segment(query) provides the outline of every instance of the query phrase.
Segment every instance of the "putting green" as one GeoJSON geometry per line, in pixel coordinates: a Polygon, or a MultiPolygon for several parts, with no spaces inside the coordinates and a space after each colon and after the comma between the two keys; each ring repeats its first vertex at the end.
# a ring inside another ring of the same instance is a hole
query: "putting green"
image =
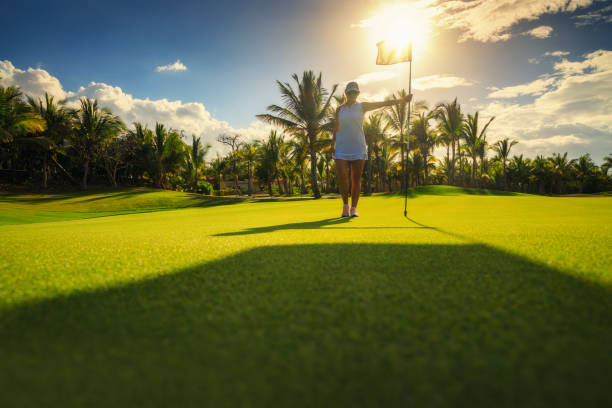
{"type": "Polygon", "coordinates": [[[612,404],[608,382],[612,375],[612,197],[546,197],[434,186],[412,190],[408,205],[409,220],[403,217],[403,197],[395,194],[361,197],[359,218],[340,219],[340,199],[289,201],[220,201],[189,194],[140,189],[61,196],[0,196],[0,285],[0,328],[3,335],[0,341],[0,405],[185,406],[219,405],[364,406],[567,406],[612,404]]]}

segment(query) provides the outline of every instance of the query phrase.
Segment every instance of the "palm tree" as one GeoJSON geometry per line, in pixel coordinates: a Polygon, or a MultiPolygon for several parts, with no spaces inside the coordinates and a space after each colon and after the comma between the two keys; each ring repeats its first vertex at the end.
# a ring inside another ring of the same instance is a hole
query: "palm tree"
{"type": "Polygon", "coordinates": [[[272,196],[272,184],[276,178],[278,173],[278,165],[280,158],[280,148],[283,142],[283,138],[275,130],[271,130],[267,140],[261,143],[260,160],[265,176],[269,195],[272,196]]]}
{"type": "Polygon", "coordinates": [[[307,135],[309,142],[311,174],[311,182],[315,199],[321,197],[317,182],[315,144],[321,132],[325,130],[332,131],[333,125],[328,119],[331,99],[337,88],[337,84],[333,86],[330,93],[322,86],[321,73],[316,77],[313,71],[304,71],[301,82],[297,74],[291,75],[297,84],[298,89],[297,95],[289,83],[277,81],[285,107],[270,104],[266,109],[279,116],[271,114],[260,114],[255,116],[268,123],[282,127],[291,134],[302,131],[307,135]]]}
{"type": "Polygon", "coordinates": [[[247,161],[247,167],[248,189],[247,193],[250,197],[253,191],[252,186],[252,181],[253,171],[254,165],[257,159],[258,154],[258,150],[259,144],[257,140],[253,142],[243,142],[241,145],[241,149],[239,154],[241,159],[247,161]]]}
{"type": "Polygon", "coordinates": [[[397,156],[397,152],[392,146],[389,139],[387,142],[383,143],[380,149],[380,154],[379,158],[381,178],[383,182],[383,189],[386,180],[388,188],[388,192],[392,190],[390,175],[390,171],[395,162],[397,156]]]}
{"type": "Polygon", "coordinates": [[[411,128],[411,134],[414,138],[415,146],[419,151],[423,161],[424,171],[424,185],[428,184],[428,172],[430,155],[433,148],[437,145],[438,141],[435,130],[430,128],[429,123],[434,114],[433,112],[426,113],[424,112],[417,113],[417,118],[412,121],[411,128]]]}
{"type": "Polygon", "coordinates": [[[120,131],[125,130],[125,125],[118,116],[113,115],[111,111],[107,108],[99,108],[97,100],[84,97],[79,100],[81,105],[76,114],[73,123],[74,132],[73,135],[73,144],[79,155],[82,161],[83,169],[82,188],[87,190],[87,180],[90,163],[96,156],[98,150],[106,140],[116,137],[120,131]]]}
{"type": "Polygon", "coordinates": [[[550,159],[552,173],[557,187],[557,191],[562,194],[564,191],[564,183],[569,177],[573,164],[575,160],[568,160],[567,156],[568,154],[566,151],[563,156],[559,153],[554,153],[550,159]]]}
{"type": "Polygon", "coordinates": [[[609,156],[604,157],[604,162],[601,167],[601,168],[606,176],[607,176],[608,171],[611,167],[612,169],[612,154],[607,155],[609,156]]]}
{"type": "Polygon", "coordinates": [[[576,175],[579,181],[579,192],[583,193],[587,181],[592,175],[596,167],[594,163],[591,158],[589,152],[579,157],[574,163],[574,167],[576,171],[576,175]]]}
{"type": "Polygon", "coordinates": [[[280,177],[277,180],[277,184],[279,188],[279,194],[284,190],[284,194],[292,195],[292,186],[293,174],[295,166],[291,159],[291,146],[286,141],[282,140],[279,150],[279,159],[278,168],[280,177]],[[281,177],[282,179],[282,189],[281,186],[281,177]]]}
{"type": "Polygon", "coordinates": [[[126,138],[128,142],[128,151],[126,155],[127,169],[129,176],[137,182],[142,182],[145,173],[151,175],[156,174],[156,163],[154,157],[154,140],[152,130],[138,122],[133,122],[134,129],[127,132],[126,138]]]}
{"type": "MultiPolygon", "coordinates": [[[[401,99],[402,102],[394,104],[387,108],[385,118],[390,128],[397,132],[397,138],[394,148],[399,146],[401,165],[401,171],[404,175],[406,163],[405,164],[406,155],[410,146],[407,146],[407,131],[410,119],[409,116],[409,103],[404,101],[409,92],[402,89],[397,92],[397,96],[393,93],[388,99],[401,99]]],[[[401,190],[405,187],[405,181],[403,178],[400,182],[401,190]]]]}
{"type": "Polygon", "coordinates": [[[371,186],[373,173],[372,153],[375,151],[375,145],[377,145],[384,136],[390,125],[384,118],[384,114],[381,112],[377,112],[369,115],[365,121],[363,127],[367,148],[366,184],[365,189],[365,194],[371,194],[372,190],[371,186]]]}
{"type": "Polygon", "coordinates": [[[541,155],[537,155],[535,159],[532,162],[532,166],[531,170],[532,174],[532,182],[537,182],[538,186],[538,194],[544,194],[545,190],[545,185],[549,178],[550,172],[550,165],[548,160],[541,155]]]}
{"type": "Polygon", "coordinates": [[[71,123],[74,117],[75,111],[64,106],[65,101],[54,103],[54,97],[49,95],[45,91],[44,102],[39,98],[36,100],[30,96],[26,97],[31,111],[41,117],[45,122],[45,128],[38,137],[31,138],[42,150],[43,166],[42,170],[43,176],[43,188],[48,188],[49,158],[68,176],[71,181],[75,181],[72,177],[57,160],[57,153],[66,154],[65,150],[63,146],[64,140],[69,139],[71,128],[71,123]]]}
{"type": "Polygon", "coordinates": [[[223,174],[227,167],[227,162],[226,158],[220,156],[217,151],[216,157],[211,163],[211,167],[215,175],[218,185],[219,190],[221,190],[221,182],[223,179],[223,174]]]}
{"type": "Polygon", "coordinates": [[[156,122],[154,137],[153,141],[155,162],[156,163],[156,167],[155,186],[162,188],[163,186],[163,180],[165,176],[163,165],[163,157],[166,146],[167,136],[167,132],[164,125],[160,123],[156,122]]]}
{"type": "Polygon", "coordinates": [[[192,143],[187,156],[188,167],[190,171],[190,175],[192,178],[193,191],[197,191],[197,185],[199,178],[200,174],[199,172],[205,163],[205,157],[208,152],[212,146],[208,143],[202,147],[201,141],[201,137],[196,138],[196,136],[192,133],[192,143]]]}
{"type": "Polygon", "coordinates": [[[523,154],[517,156],[515,155],[510,162],[509,165],[510,174],[512,175],[511,179],[516,182],[517,188],[520,192],[524,192],[527,185],[529,181],[529,175],[531,171],[531,167],[530,160],[523,157],[523,154]]]}
{"type": "Polygon", "coordinates": [[[294,132],[292,139],[287,142],[290,149],[290,155],[299,171],[300,181],[300,188],[301,194],[305,194],[307,192],[304,178],[304,166],[309,154],[309,141],[308,137],[304,131],[294,132]]]}
{"type": "Polygon", "coordinates": [[[414,186],[419,186],[420,176],[426,169],[425,162],[422,155],[418,152],[414,152],[408,155],[407,160],[407,166],[408,175],[412,175],[412,180],[415,182],[411,184],[409,179],[409,186],[414,183],[414,186]]]}
{"type": "Polygon", "coordinates": [[[484,146],[486,143],[486,138],[485,134],[490,124],[496,118],[492,116],[479,133],[479,112],[477,111],[474,115],[468,114],[467,118],[464,123],[463,134],[466,144],[466,148],[472,159],[472,169],[471,180],[472,186],[475,186],[475,179],[476,161],[478,154],[484,151],[484,146]]]}
{"type": "Polygon", "coordinates": [[[3,167],[3,154],[5,151],[9,154],[6,155],[9,169],[14,170],[15,163],[18,156],[17,148],[19,144],[27,144],[27,140],[22,140],[24,136],[44,131],[46,127],[44,119],[34,112],[31,111],[27,105],[22,99],[22,94],[18,88],[13,86],[5,88],[0,85],[0,168],[3,167]]]}
{"type": "Polygon", "coordinates": [[[459,139],[463,130],[463,115],[461,112],[460,104],[457,103],[457,97],[453,102],[447,103],[440,103],[435,107],[436,115],[440,123],[440,130],[452,148],[452,156],[450,162],[450,176],[448,182],[450,184],[454,184],[455,164],[455,144],[459,139]]]}
{"type": "Polygon", "coordinates": [[[509,138],[507,138],[498,141],[490,148],[497,153],[497,159],[502,163],[505,189],[508,190],[507,170],[506,172],[507,163],[510,153],[512,147],[519,142],[515,140],[510,141],[509,138]]]}
{"type": "Polygon", "coordinates": [[[18,87],[12,86],[5,88],[0,85],[0,142],[5,143],[12,142],[16,136],[22,135],[28,133],[41,132],[45,130],[45,121],[40,115],[30,110],[26,103],[21,99],[22,94],[18,87]]]}

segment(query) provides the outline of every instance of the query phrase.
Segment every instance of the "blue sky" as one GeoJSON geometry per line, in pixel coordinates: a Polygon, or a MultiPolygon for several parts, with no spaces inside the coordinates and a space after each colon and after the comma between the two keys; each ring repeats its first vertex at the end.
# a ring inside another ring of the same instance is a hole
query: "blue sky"
{"type": "MultiPolygon", "coordinates": [[[[291,81],[290,76],[308,69],[322,72],[326,87],[356,79],[362,84],[362,99],[377,99],[407,85],[406,64],[387,67],[375,66],[376,48],[371,26],[363,24],[394,1],[254,1],[211,2],[195,1],[107,1],[15,2],[3,8],[0,18],[5,33],[14,33],[0,37],[1,82],[13,82],[33,94],[49,86],[65,97],[97,96],[129,120],[154,121],[155,115],[190,133],[199,133],[212,142],[216,132],[238,130],[251,137],[261,137],[266,128],[255,122],[255,114],[262,113],[270,103],[281,103],[275,80],[291,81]],[[179,60],[187,70],[157,72],[156,67],[172,64],[179,60]]],[[[456,2],[422,0],[399,2],[435,11],[428,42],[414,62],[415,97],[433,103],[458,97],[467,113],[479,109],[483,115],[497,115],[490,139],[510,136],[524,142],[517,151],[531,156],[552,151],[589,152],[597,159],[612,151],[611,136],[612,103],[609,95],[590,99],[588,93],[577,99],[578,83],[585,83],[594,91],[608,89],[612,30],[612,2],[587,0],[469,0],[459,9],[456,2]],[[570,98],[579,112],[599,111],[595,123],[584,114],[569,118],[558,100],[570,98]],[[532,120],[540,123],[525,127],[524,122],[532,120]]],[[[412,25],[410,12],[404,20],[412,25]]]]}

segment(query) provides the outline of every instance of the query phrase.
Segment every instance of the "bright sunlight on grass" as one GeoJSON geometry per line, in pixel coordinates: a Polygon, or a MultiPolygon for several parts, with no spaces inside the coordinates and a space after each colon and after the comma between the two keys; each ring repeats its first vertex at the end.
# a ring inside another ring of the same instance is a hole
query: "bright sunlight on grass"
{"type": "Polygon", "coordinates": [[[0,358],[0,406],[308,406],[610,406],[609,382],[612,375],[612,197],[550,197],[436,186],[413,189],[408,204],[409,220],[403,217],[403,196],[392,193],[361,198],[359,219],[340,219],[340,199],[297,201],[234,201],[229,205],[193,194],[141,189],[59,195],[0,195],[0,358]]]}

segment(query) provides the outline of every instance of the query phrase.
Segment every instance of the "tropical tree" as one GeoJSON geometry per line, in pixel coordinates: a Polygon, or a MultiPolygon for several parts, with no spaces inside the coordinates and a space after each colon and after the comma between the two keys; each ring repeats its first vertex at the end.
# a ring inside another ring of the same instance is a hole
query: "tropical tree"
{"type": "Polygon", "coordinates": [[[227,158],[220,156],[217,151],[215,159],[212,160],[211,164],[211,168],[214,173],[215,177],[217,181],[219,191],[221,188],[221,182],[223,179],[223,174],[226,170],[228,166],[227,162],[227,158]]]}
{"type": "Polygon", "coordinates": [[[15,170],[15,166],[16,162],[20,156],[21,147],[28,144],[28,139],[24,136],[31,136],[46,129],[45,121],[36,113],[31,111],[22,98],[22,94],[18,87],[10,86],[6,88],[0,86],[0,169],[3,168],[3,162],[6,160],[9,170],[15,170]]]}
{"type": "Polygon", "coordinates": [[[269,195],[272,196],[272,185],[278,174],[278,165],[280,158],[280,149],[283,142],[283,137],[279,135],[276,130],[271,130],[267,140],[260,143],[261,146],[259,158],[261,165],[262,173],[266,181],[269,195]]]}
{"type": "Polygon", "coordinates": [[[504,186],[507,191],[508,188],[507,169],[507,163],[510,153],[512,147],[519,142],[515,140],[510,141],[509,137],[496,142],[491,148],[497,155],[496,159],[502,163],[503,171],[504,182],[504,186]]]}
{"type": "Polygon", "coordinates": [[[127,177],[133,182],[140,183],[144,182],[145,174],[152,178],[156,173],[156,163],[154,159],[154,144],[153,131],[144,126],[139,122],[133,122],[134,129],[129,129],[125,137],[126,143],[126,149],[125,156],[127,177]]]}
{"type": "Polygon", "coordinates": [[[434,114],[433,112],[421,112],[417,114],[417,117],[411,123],[411,134],[414,138],[415,146],[420,153],[423,162],[424,178],[424,185],[428,184],[429,176],[428,171],[430,166],[429,161],[433,148],[437,145],[438,141],[435,130],[430,127],[429,123],[434,114]]]}
{"type": "Polygon", "coordinates": [[[187,158],[188,172],[191,178],[193,191],[197,191],[197,185],[200,178],[200,171],[205,164],[205,157],[212,146],[208,143],[204,145],[201,144],[201,137],[197,137],[192,133],[192,143],[188,152],[187,158]]]}
{"type": "Polygon", "coordinates": [[[280,127],[290,134],[304,132],[307,136],[309,141],[311,176],[311,183],[314,195],[317,199],[321,197],[317,182],[316,165],[317,161],[315,147],[316,142],[322,131],[332,131],[334,125],[328,120],[331,100],[338,85],[333,85],[330,94],[322,85],[321,73],[317,76],[311,71],[304,71],[301,82],[297,74],[291,75],[297,85],[297,93],[288,82],[282,83],[277,80],[284,106],[272,104],[266,108],[274,114],[260,114],[255,116],[266,122],[280,127]]]}
{"type": "Polygon", "coordinates": [[[252,142],[243,142],[240,147],[239,155],[242,160],[246,161],[247,165],[247,169],[248,189],[247,193],[250,197],[253,191],[252,184],[253,171],[255,163],[258,157],[258,153],[259,143],[257,140],[252,142]]]}
{"type": "Polygon", "coordinates": [[[308,159],[310,143],[306,132],[302,131],[293,133],[292,138],[287,143],[290,150],[290,155],[295,165],[298,169],[300,180],[300,188],[301,194],[305,194],[307,192],[304,177],[304,168],[305,164],[308,159]]]}
{"type": "Polygon", "coordinates": [[[521,155],[513,157],[509,164],[508,169],[512,177],[511,178],[516,185],[519,191],[524,192],[529,182],[529,177],[531,170],[530,160],[523,157],[523,153],[521,155]]]}
{"type": "Polygon", "coordinates": [[[465,141],[466,150],[472,159],[472,165],[471,182],[472,186],[475,186],[476,161],[478,156],[485,150],[486,140],[486,132],[489,126],[495,117],[491,117],[479,133],[479,112],[477,111],[474,115],[468,114],[467,118],[464,123],[463,132],[463,137],[465,141]]]}
{"type": "Polygon", "coordinates": [[[383,112],[377,112],[369,115],[366,119],[363,126],[367,149],[365,194],[371,194],[372,190],[371,186],[372,182],[374,166],[372,158],[375,148],[383,139],[390,126],[388,121],[385,120],[385,116],[383,112]]]}
{"type": "Polygon", "coordinates": [[[450,176],[448,179],[448,184],[454,184],[455,164],[455,145],[458,141],[463,131],[463,116],[460,105],[455,97],[454,102],[446,103],[439,103],[435,108],[436,116],[439,121],[439,130],[444,136],[444,140],[451,145],[452,155],[450,162],[450,176]]]}
{"type": "Polygon", "coordinates": [[[40,98],[36,99],[28,95],[27,99],[30,110],[44,120],[45,124],[45,129],[37,134],[39,135],[30,139],[42,149],[42,162],[43,188],[47,188],[48,184],[49,166],[49,159],[74,182],[72,177],[57,160],[57,153],[66,155],[66,150],[64,143],[70,136],[72,122],[75,112],[71,109],[65,108],[65,101],[55,102],[54,97],[45,92],[44,101],[40,98]]]}
{"type": "MultiPolygon", "coordinates": [[[[388,99],[400,99],[402,102],[389,106],[386,110],[385,118],[389,125],[389,127],[397,132],[395,142],[393,148],[399,148],[400,152],[401,168],[402,175],[404,174],[406,164],[405,162],[408,147],[407,144],[407,132],[410,119],[409,114],[409,103],[404,101],[408,94],[408,92],[403,89],[391,95],[388,99]]],[[[403,178],[400,183],[401,189],[405,187],[405,182],[403,178]]]]}
{"type": "Polygon", "coordinates": [[[379,161],[379,167],[381,180],[383,184],[383,190],[384,188],[384,182],[387,182],[387,191],[391,191],[392,189],[391,179],[390,175],[390,171],[394,165],[397,157],[397,150],[393,148],[390,140],[386,140],[381,146],[380,150],[379,161]]]}
{"type": "Polygon", "coordinates": [[[574,161],[567,158],[568,153],[566,152],[562,155],[559,153],[554,153],[550,159],[551,167],[554,183],[556,185],[558,193],[563,193],[564,191],[565,182],[569,179],[574,161]]]}
{"type": "Polygon", "coordinates": [[[584,188],[588,181],[590,177],[595,173],[596,167],[589,154],[588,153],[579,157],[574,163],[574,167],[579,184],[579,192],[582,193],[584,192],[584,188]]]}
{"type": "Polygon", "coordinates": [[[80,107],[76,112],[73,122],[73,146],[78,153],[83,167],[82,188],[87,190],[87,181],[90,165],[95,158],[103,144],[108,140],[118,136],[119,132],[125,129],[125,125],[118,116],[113,115],[111,111],[107,108],[99,108],[97,100],[84,97],[80,99],[80,107]]]}
{"type": "Polygon", "coordinates": [[[544,194],[546,186],[550,181],[550,177],[551,173],[549,160],[541,155],[537,155],[535,159],[532,162],[532,166],[531,171],[532,175],[530,179],[531,182],[537,184],[538,188],[538,193],[544,194]]]}
{"type": "Polygon", "coordinates": [[[612,168],[612,154],[607,155],[609,156],[604,157],[602,167],[601,165],[601,169],[603,170],[604,175],[608,176],[607,175],[609,169],[612,168]]]}

